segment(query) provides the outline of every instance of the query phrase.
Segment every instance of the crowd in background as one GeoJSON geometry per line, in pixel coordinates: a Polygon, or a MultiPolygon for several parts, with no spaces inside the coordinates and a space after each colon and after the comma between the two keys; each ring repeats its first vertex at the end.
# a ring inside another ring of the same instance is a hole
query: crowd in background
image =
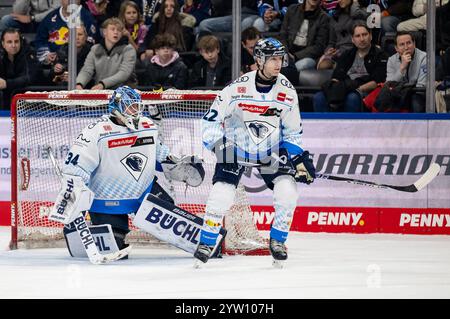
{"type": "MultiPolygon", "coordinates": [[[[11,96],[27,86],[39,86],[58,89],[67,88],[69,23],[76,23],[77,75],[76,82],[77,89],[113,89],[124,84],[149,90],[174,88],[181,89],[203,88],[220,89],[231,82],[232,30],[232,0],[77,0],[78,10],[73,12],[68,0],[15,0],[11,13],[0,17],[1,46],[0,55],[0,103],[2,109],[9,109],[11,96]]],[[[340,111],[351,112],[425,112],[426,62],[426,22],[427,0],[242,0],[241,73],[257,69],[252,52],[258,39],[268,35],[278,38],[287,46],[290,64],[281,71],[296,86],[309,86],[317,88],[310,100],[309,110],[320,112],[340,111]]],[[[450,6],[449,0],[436,0],[436,84],[438,89],[447,88],[450,69],[450,6]]]]}

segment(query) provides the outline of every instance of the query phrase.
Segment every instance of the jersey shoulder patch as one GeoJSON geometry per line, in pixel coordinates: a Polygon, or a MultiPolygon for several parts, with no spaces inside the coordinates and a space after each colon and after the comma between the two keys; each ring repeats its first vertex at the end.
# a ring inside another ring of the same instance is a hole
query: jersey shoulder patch
{"type": "Polygon", "coordinates": [[[279,82],[279,84],[283,87],[291,90],[295,92],[296,91],[294,86],[292,84],[284,75],[280,74],[279,77],[280,77],[279,82]]]}

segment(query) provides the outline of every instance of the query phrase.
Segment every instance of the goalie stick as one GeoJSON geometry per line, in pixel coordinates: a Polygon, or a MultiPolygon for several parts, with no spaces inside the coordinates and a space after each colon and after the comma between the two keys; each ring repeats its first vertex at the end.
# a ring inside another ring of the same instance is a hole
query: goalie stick
{"type": "MultiPolygon", "coordinates": [[[[425,173],[414,183],[409,185],[401,186],[392,185],[386,184],[382,184],[369,181],[343,177],[325,174],[321,174],[317,173],[316,178],[345,182],[353,184],[375,188],[384,189],[392,189],[403,192],[415,192],[419,191],[428,185],[439,173],[440,169],[440,165],[436,163],[432,163],[425,173]]],[[[283,172],[287,173],[291,175],[295,175],[297,171],[293,168],[285,166],[287,165],[276,155],[272,153],[272,159],[281,165],[278,169],[283,172]]],[[[244,166],[257,167],[267,167],[267,165],[252,165],[247,162],[238,160],[239,164],[244,166]]]]}
{"type": "MultiPolygon", "coordinates": [[[[101,254],[98,250],[90,230],[86,223],[84,215],[80,211],[79,215],[73,222],[82,242],[87,255],[91,263],[96,264],[103,264],[120,259],[128,255],[128,254],[131,249],[131,245],[119,251],[108,254],[101,254]]],[[[47,147],[46,149],[54,167],[57,175],[60,178],[62,178],[62,172],[55,159],[53,155],[51,147],[47,147]]]]}

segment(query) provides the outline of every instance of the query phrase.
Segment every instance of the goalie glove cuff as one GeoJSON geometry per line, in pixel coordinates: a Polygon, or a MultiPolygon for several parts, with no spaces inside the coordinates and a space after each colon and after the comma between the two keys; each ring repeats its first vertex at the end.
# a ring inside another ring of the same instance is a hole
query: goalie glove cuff
{"type": "Polygon", "coordinates": [[[309,184],[313,182],[316,176],[316,171],[311,157],[309,151],[305,151],[300,155],[296,156],[291,160],[296,170],[295,179],[299,182],[309,184]]]}

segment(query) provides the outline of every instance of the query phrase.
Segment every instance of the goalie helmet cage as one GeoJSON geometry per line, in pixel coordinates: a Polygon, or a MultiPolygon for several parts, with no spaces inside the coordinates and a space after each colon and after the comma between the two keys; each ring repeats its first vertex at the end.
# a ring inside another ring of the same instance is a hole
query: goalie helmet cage
{"type": "MultiPolygon", "coordinates": [[[[65,91],[21,94],[14,97],[11,113],[12,128],[11,153],[11,179],[12,183],[11,220],[11,237],[10,248],[64,247],[65,243],[62,231],[63,225],[46,219],[60,187],[59,181],[46,151],[46,147],[50,146],[58,163],[61,167],[73,141],[78,137],[83,128],[92,123],[108,112],[107,105],[112,91],[65,91]]],[[[195,214],[204,215],[205,204],[212,185],[211,180],[214,172],[215,156],[203,148],[201,137],[201,119],[216,97],[217,91],[191,91],[169,90],[160,93],[142,92],[144,115],[149,116],[149,110],[153,113],[155,105],[163,117],[158,126],[160,137],[174,155],[198,155],[204,159],[205,181],[197,188],[186,188],[183,183],[167,181],[159,177],[158,182],[173,195],[177,205],[195,214]]],[[[243,185],[238,185],[235,203],[226,217],[224,223],[228,232],[222,248],[224,254],[269,255],[268,242],[257,229],[253,221],[253,216],[243,185]]],[[[130,224],[131,231],[126,240],[134,244],[161,244],[155,238],[136,229],[130,224]]]]}

